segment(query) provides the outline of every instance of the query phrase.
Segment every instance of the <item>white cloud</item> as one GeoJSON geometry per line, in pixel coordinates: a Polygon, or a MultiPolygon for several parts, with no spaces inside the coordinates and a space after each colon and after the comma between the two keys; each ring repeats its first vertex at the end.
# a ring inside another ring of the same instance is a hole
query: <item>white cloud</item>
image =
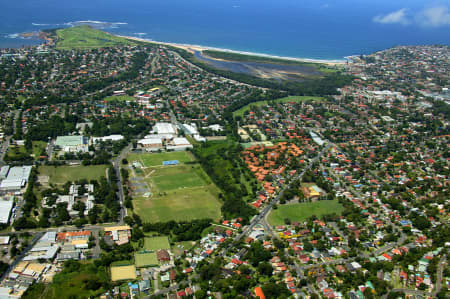
{"type": "Polygon", "coordinates": [[[378,15],[373,18],[373,21],[377,23],[386,24],[398,24],[407,25],[411,23],[407,17],[406,14],[407,9],[406,8],[402,8],[402,9],[392,12],[386,15],[378,15]]]}
{"type": "Polygon", "coordinates": [[[434,7],[430,7],[418,12],[412,12],[408,13],[408,8],[403,8],[385,15],[378,15],[373,18],[373,22],[383,24],[394,24],[409,25],[413,24],[425,27],[437,27],[446,26],[450,25],[450,14],[448,6],[436,6],[434,7]]]}
{"type": "Polygon", "coordinates": [[[426,9],[419,13],[416,17],[416,22],[420,25],[430,27],[438,27],[448,25],[450,25],[450,15],[448,7],[442,6],[438,6],[440,7],[434,7],[426,9]]]}

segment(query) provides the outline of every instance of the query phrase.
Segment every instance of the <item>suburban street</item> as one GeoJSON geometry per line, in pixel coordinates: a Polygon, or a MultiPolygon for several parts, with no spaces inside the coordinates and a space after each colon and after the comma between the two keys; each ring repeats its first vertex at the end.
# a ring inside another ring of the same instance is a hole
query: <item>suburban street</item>
{"type": "Polygon", "coordinates": [[[125,206],[124,205],[124,198],[123,185],[122,178],[120,170],[120,166],[122,159],[123,159],[128,155],[132,148],[132,144],[129,144],[128,146],[123,149],[120,153],[112,162],[114,168],[118,179],[117,183],[118,187],[118,195],[121,207],[119,224],[123,224],[123,220],[127,215],[127,210],[125,206]]]}

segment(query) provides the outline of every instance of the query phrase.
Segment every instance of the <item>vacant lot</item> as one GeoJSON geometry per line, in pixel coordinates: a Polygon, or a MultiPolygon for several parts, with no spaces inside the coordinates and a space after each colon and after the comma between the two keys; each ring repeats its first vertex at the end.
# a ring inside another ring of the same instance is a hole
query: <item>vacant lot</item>
{"type": "Polygon", "coordinates": [[[184,164],[187,162],[195,162],[190,153],[184,152],[173,152],[161,154],[133,154],[128,157],[129,162],[138,161],[147,167],[139,171],[134,170],[133,176],[140,179],[135,181],[136,191],[133,203],[136,213],[146,222],[166,222],[172,220],[179,221],[206,218],[219,219],[221,204],[218,199],[218,190],[204,171],[199,164],[184,164]],[[181,164],[174,166],[161,166],[163,161],[167,160],[178,160],[181,164]],[[150,198],[139,195],[142,190],[147,190],[152,194],[150,198]]]}
{"type": "Polygon", "coordinates": [[[135,256],[135,263],[137,268],[152,266],[154,266],[158,265],[158,261],[156,252],[147,252],[143,253],[136,253],[135,256]]]}
{"type": "Polygon", "coordinates": [[[126,280],[132,280],[136,279],[136,267],[133,265],[130,265],[126,266],[115,266],[111,267],[111,280],[113,281],[126,280]]]}
{"type": "Polygon", "coordinates": [[[146,237],[144,240],[144,246],[145,250],[150,251],[155,251],[163,249],[170,249],[170,244],[167,236],[159,236],[157,237],[146,237]]]}
{"type": "Polygon", "coordinates": [[[284,219],[287,218],[293,221],[305,221],[313,215],[319,217],[323,215],[331,214],[335,213],[339,215],[343,212],[343,206],[336,200],[329,201],[325,200],[308,203],[304,203],[281,205],[278,206],[278,209],[274,210],[270,213],[268,218],[271,225],[276,226],[284,224],[284,219]]]}
{"type": "Polygon", "coordinates": [[[69,181],[74,181],[83,179],[92,180],[97,180],[101,177],[106,175],[106,165],[92,165],[90,166],[39,166],[38,171],[40,176],[49,176],[50,178],[49,182],[56,184],[63,184],[69,181]]]}

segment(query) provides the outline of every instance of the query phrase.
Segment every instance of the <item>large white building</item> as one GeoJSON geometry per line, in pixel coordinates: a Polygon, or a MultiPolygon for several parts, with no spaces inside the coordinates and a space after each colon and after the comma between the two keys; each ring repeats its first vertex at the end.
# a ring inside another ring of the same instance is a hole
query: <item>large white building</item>
{"type": "Polygon", "coordinates": [[[189,135],[195,135],[199,134],[196,126],[193,122],[192,124],[182,124],[182,127],[185,133],[189,135]]]}
{"type": "Polygon", "coordinates": [[[163,142],[161,138],[146,138],[139,140],[137,143],[139,146],[143,148],[147,151],[158,151],[158,150],[163,148],[163,142]]]}
{"type": "Polygon", "coordinates": [[[10,219],[11,211],[13,207],[14,203],[12,199],[0,198],[0,224],[8,224],[10,219]]]}
{"type": "Polygon", "coordinates": [[[174,138],[169,142],[167,143],[166,148],[168,150],[178,151],[182,151],[187,149],[190,148],[192,149],[193,147],[187,139],[183,137],[176,137],[178,138],[174,138]]]}
{"type": "Polygon", "coordinates": [[[28,181],[30,174],[31,174],[32,166],[20,166],[16,167],[13,167],[9,169],[6,179],[3,180],[0,184],[0,191],[7,192],[18,191],[25,187],[28,181]]]}
{"type": "Polygon", "coordinates": [[[157,122],[153,127],[151,133],[153,134],[172,135],[173,137],[177,135],[177,127],[170,123],[157,122]]]}
{"type": "Polygon", "coordinates": [[[120,141],[124,139],[124,136],[120,135],[108,135],[110,136],[98,137],[93,137],[92,139],[92,143],[95,144],[99,142],[103,142],[110,141],[114,142],[115,141],[120,141]]]}
{"type": "Polygon", "coordinates": [[[73,136],[58,136],[55,142],[55,146],[59,146],[58,147],[65,152],[87,152],[88,150],[88,138],[86,138],[82,136],[75,135],[73,136]]]}

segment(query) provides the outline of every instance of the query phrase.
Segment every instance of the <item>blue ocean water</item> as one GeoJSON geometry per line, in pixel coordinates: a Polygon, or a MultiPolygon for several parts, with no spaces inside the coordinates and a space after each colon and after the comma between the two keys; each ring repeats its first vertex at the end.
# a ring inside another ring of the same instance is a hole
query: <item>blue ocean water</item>
{"type": "Polygon", "coordinates": [[[85,20],[107,22],[102,24],[105,30],[114,33],[141,37],[159,41],[182,43],[285,56],[320,59],[340,59],[350,55],[366,54],[398,45],[437,44],[450,44],[448,5],[448,1],[399,0],[395,1],[343,0],[147,0],[79,0],[75,1],[47,0],[30,0],[12,1],[0,0],[0,47],[16,47],[39,43],[39,41],[19,38],[17,34],[42,29],[71,26],[73,22],[85,20]],[[437,22],[431,23],[425,20],[430,17],[426,10],[431,8],[439,8],[441,13],[437,22]],[[387,16],[395,12],[400,12],[391,16],[387,16]]]}

